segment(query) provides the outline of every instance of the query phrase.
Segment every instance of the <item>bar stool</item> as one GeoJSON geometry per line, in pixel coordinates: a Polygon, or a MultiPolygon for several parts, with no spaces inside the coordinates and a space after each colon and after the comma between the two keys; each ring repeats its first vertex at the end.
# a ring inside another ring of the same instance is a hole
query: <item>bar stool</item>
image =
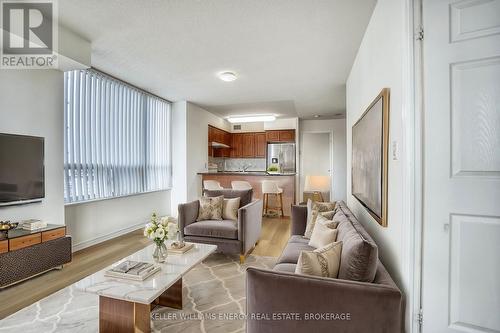
{"type": "Polygon", "coordinates": [[[263,208],[263,213],[267,215],[268,209],[274,209],[280,211],[282,217],[284,216],[283,209],[283,198],[282,200],[283,189],[278,186],[277,182],[268,180],[264,180],[262,183],[262,190],[264,203],[263,208]],[[269,207],[268,203],[269,199],[269,194],[274,195],[279,205],[278,207],[269,207]]]}
{"type": "Polygon", "coordinates": [[[233,190],[247,190],[252,189],[252,185],[249,182],[245,181],[240,181],[234,180],[236,181],[232,181],[231,184],[233,190]]]}
{"type": "Polygon", "coordinates": [[[213,180],[204,180],[203,183],[203,188],[207,190],[222,190],[223,188],[220,184],[220,182],[213,180]]]}

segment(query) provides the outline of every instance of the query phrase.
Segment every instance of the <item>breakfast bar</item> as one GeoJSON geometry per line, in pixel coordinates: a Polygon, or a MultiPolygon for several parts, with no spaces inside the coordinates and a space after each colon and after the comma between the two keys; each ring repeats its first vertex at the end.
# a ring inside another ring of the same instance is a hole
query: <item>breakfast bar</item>
{"type": "MultiPolygon", "coordinates": [[[[225,188],[231,188],[231,182],[236,180],[241,181],[246,181],[251,184],[252,188],[253,188],[254,198],[263,199],[262,190],[262,182],[265,180],[271,180],[277,183],[278,186],[284,190],[282,195],[284,216],[291,216],[291,205],[294,204],[296,199],[295,194],[295,180],[296,176],[295,173],[272,174],[263,171],[261,172],[202,172],[198,173],[202,178],[202,183],[206,180],[213,180],[217,181],[225,188]]],[[[269,206],[280,206],[276,201],[275,203],[276,198],[270,195],[269,200],[269,206]]]]}

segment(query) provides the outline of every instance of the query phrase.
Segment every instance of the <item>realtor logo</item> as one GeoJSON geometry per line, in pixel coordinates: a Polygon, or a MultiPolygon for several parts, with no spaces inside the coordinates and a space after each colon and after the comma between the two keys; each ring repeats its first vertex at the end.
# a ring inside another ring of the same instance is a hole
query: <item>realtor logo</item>
{"type": "Polygon", "coordinates": [[[1,68],[28,69],[33,69],[56,68],[57,66],[55,53],[57,44],[57,22],[55,12],[55,2],[50,0],[40,1],[36,0],[26,1],[1,0],[1,4],[2,33],[1,40],[1,68]]]}

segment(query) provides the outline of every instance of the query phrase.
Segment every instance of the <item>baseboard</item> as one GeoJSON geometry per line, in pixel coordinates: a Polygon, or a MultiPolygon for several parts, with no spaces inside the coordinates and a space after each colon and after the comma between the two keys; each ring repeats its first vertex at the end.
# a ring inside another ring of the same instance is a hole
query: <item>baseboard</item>
{"type": "Polygon", "coordinates": [[[77,244],[73,244],[72,249],[73,253],[94,245],[96,245],[105,241],[109,240],[136,230],[144,228],[145,222],[143,222],[121,229],[117,230],[111,233],[107,234],[88,240],[81,242],[77,244]]]}

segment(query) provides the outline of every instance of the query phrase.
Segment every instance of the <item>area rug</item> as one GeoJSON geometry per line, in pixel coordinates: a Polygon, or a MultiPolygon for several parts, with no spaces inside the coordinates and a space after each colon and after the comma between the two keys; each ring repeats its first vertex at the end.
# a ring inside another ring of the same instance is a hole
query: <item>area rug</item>
{"type": "MultiPolygon", "coordinates": [[[[198,332],[216,333],[221,332],[244,332],[245,296],[245,271],[247,267],[273,268],[276,258],[249,255],[244,265],[239,265],[239,257],[215,253],[210,256],[203,262],[195,267],[183,278],[183,310],[178,310],[162,307],[158,307],[153,310],[151,326],[153,332],[181,332],[185,333],[198,332]]],[[[9,332],[37,333],[54,332],[78,332],[85,333],[98,332],[98,296],[77,291],[73,286],[69,286],[14,314],[0,321],[0,333],[9,332]]]]}

